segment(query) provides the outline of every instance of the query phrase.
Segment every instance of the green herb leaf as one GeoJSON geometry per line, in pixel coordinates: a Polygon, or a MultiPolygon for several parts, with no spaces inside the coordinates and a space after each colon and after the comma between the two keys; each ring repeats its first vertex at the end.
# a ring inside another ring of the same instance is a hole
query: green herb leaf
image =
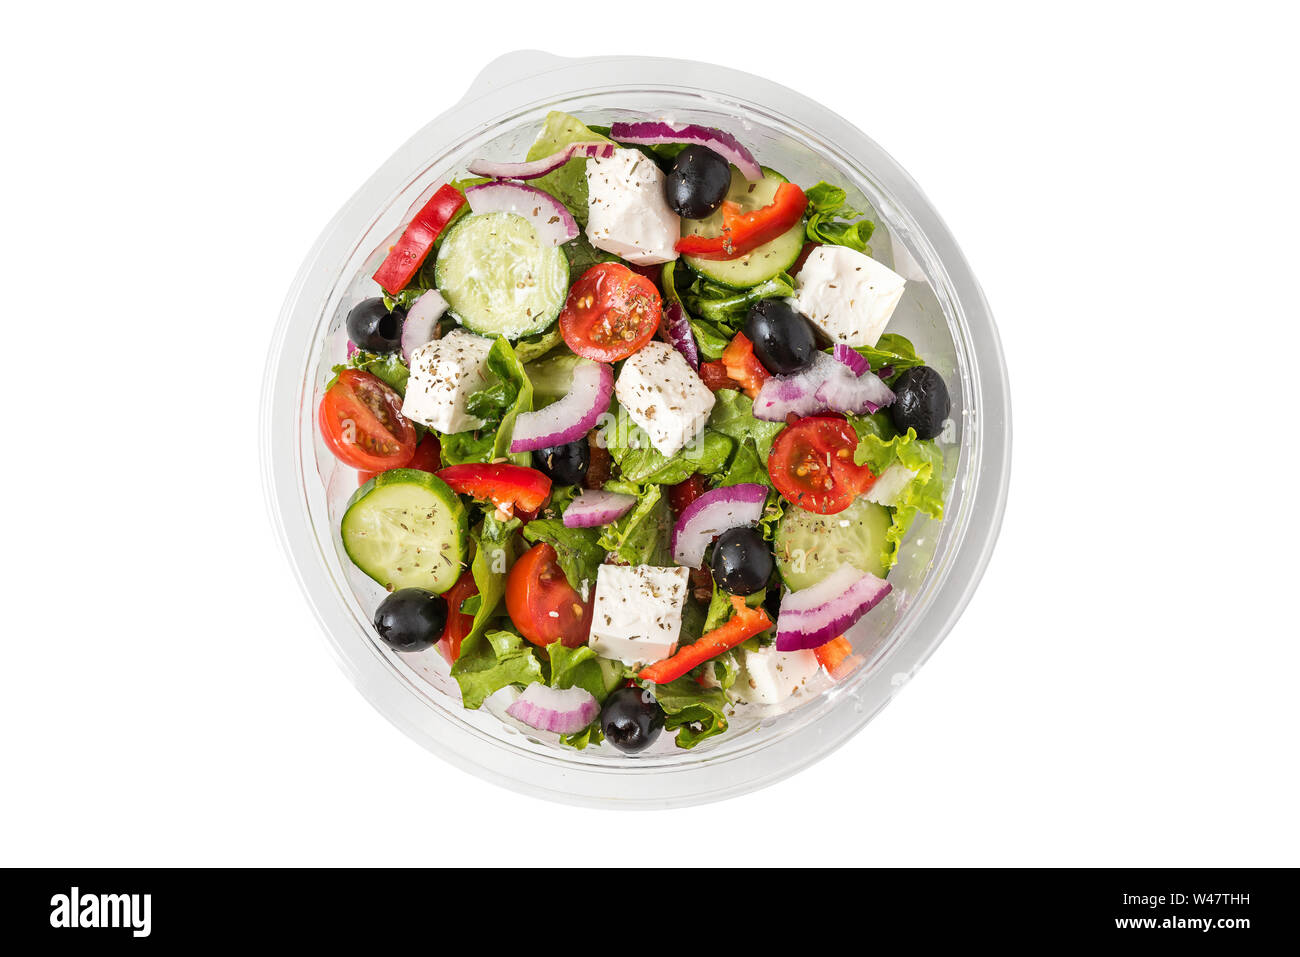
{"type": "Polygon", "coordinates": [[[805,229],[806,238],[812,242],[850,247],[860,252],[870,254],[868,242],[874,230],[874,222],[862,218],[865,214],[846,205],[847,195],[843,189],[823,181],[807,190],[809,216],[805,229]]]}

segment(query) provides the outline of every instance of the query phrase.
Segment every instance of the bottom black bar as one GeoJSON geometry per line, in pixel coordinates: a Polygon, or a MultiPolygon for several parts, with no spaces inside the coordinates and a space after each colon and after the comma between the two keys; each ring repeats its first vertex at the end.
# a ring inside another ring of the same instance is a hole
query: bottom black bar
{"type": "Polygon", "coordinates": [[[41,935],[49,944],[80,943],[98,949],[184,942],[210,944],[283,941],[292,943],[403,940],[420,930],[437,947],[451,944],[445,933],[473,930],[485,948],[530,937],[561,942],[638,941],[652,947],[657,936],[690,947],[684,929],[706,927],[709,940],[766,940],[768,933],[815,931],[817,940],[833,925],[848,927],[865,947],[874,927],[921,942],[950,940],[954,931],[981,941],[1124,941],[1180,947],[1201,942],[1237,949],[1290,934],[1295,870],[780,870],[772,873],[717,867],[690,853],[680,868],[544,872],[495,868],[469,871],[395,870],[14,869],[7,872],[9,892],[0,896],[0,917],[9,932],[41,935]]]}

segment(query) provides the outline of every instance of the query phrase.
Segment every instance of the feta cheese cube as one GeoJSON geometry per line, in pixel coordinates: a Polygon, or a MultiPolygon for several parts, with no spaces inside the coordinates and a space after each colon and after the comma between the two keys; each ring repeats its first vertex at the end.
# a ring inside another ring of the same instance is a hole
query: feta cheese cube
{"type": "Polygon", "coordinates": [[[906,280],[881,263],[848,247],[823,244],[812,251],[796,278],[796,307],[834,341],[853,346],[874,346],[885,328],[904,291],[906,280]]]}
{"type": "Polygon", "coordinates": [[[671,656],[675,652],[688,588],[688,570],[682,567],[630,566],[602,565],[598,570],[589,645],[600,656],[619,660],[631,667],[647,665],[671,656]]]}
{"type": "Polygon", "coordinates": [[[731,691],[739,700],[754,704],[771,705],[780,703],[791,696],[804,694],[810,680],[817,676],[820,666],[814,651],[778,652],[773,644],[755,651],[745,650],[741,656],[742,668],[731,691]]]}
{"type": "Polygon", "coordinates": [[[486,370],[486,361],[493,341],[457,328],[444,337],[430,342],[416,350],[411,356],[411,374],[403,402],[402,413],[406,418],[445,433],[463,432],[481,427],[485,421],[468,414],[464,405],[470,394],[488,386],[494,378],[486,370]]]}
{"type": "Polygon", "coordinates": [[[674,243],[680,238],[680,218],[668,207],[664,193],[664,174],[654,162],[638,150],[618,148],[610,158],[587,159],[588,209],[587,237],[595,247],[615,254],[630,262],[641,265],[655,264],[677,259],[674,243]]]}
{"type": "Polygon", "coordinates": [[[615,385],[616,397],[633,421],[645,432],[654,448],[666,456],[673,456],[701,433],[708,420],[715,401],[714,395],[676,349],[660,340],[652,340],[625,361],[615,385]]]}

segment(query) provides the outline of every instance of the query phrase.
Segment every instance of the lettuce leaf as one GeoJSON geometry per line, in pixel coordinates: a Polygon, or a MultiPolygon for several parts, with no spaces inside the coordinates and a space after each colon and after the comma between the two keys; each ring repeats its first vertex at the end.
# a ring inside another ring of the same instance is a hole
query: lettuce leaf
{"type": "MultiPolygon", "coordinates": [[[[345,363],[333,366],[332,371],[335,377],[345,369],[354,368],[372,373],[396,391],[399,395],[404,397],[410,374],[410,370],[403,360],[400,352],[376,354],[364,351],[356,351],[345,363]]],[[[327,386],[333,384],[333,378],[327,386]]]]}
{"type": "Polygon", "coordinates": [[[665,713],[665,731],[676,731],[677,747],[688,749],[712,736],[723,733],[727,728],[725,710],[728,705],[725,692],[719,688],[703,688],[691,677],[687,675],[666,684],[653,686],[653,694],[665,713]]]}
{"type": "Polygon", "coordinates": [[[874,222],[861,218],[866,214],[846,205],[847,195],[844,189],[821,181],[806,191],[809,217],[805,229],[806,238],[812,242],[844,246],[869,254],[870,250],[868,243],[874,229],[874,222]]]}
{"type": "Polygon", "coordinates": [[[477,636],[472,642],[468,637],[462,645],[460,656],[450,671],[460,687],[465,708],[478,709],[487,697],[507,685],[525,686],[543,679],[542,668],[534,647],[512,630],[492,630],[477,636]]]}
{"type": "Polygon", "coordinates": [[[728,389],[715,393],[715,404],[707,427],[730,437],[740,443],[752,438],[758,454],[765,463],[770,454],[773,442],[786,425],[782,422],[770,422],[756,419],[752,412],[752,401],[741,392],[728,389]]]}
{"type": "Polygon", "coordinates": [[[514,345],[514,350],[519,362],[526,364],[537,360],[548,354],[562,342],[562,335],[557,324],[547,330],[519,340],[514,345]]]}
{"type": "MultiPolygon", "coordinates": [[[[572,213],[580,226],[585,227],[588,216],[588,192],[585,174],[586,158],[575,158],[543,177],[531,181],[530,185],[549,193],[561,201],[572,213]]],[[[526,154],[526,161],[532,161],[550,156],[570,144],[580,142],[613,142],[592,130],[575,117],[559,111],[551,111],[547,116],[537,138],[526,154]]]]}
{"type": "Polygon", "coordinates": [[[697,282],[693,290],[680,292],[682,304],[690,313],[706,321],[725,328],[734,336],[735,328],[743,320],[752,304],[762,299],[794,296],[795,292],[792,279],[786,273],[781,273],[748,289],[738,291],[703,281],[697,282]]]}
{"type": "Polygon", "coordinates": [[[600,528],[567,528],[559,518],[537,518],[523,527],[522,536],[531,544],[543,542],[551,545],[571,587],[581,592],[584,582],[594,583],[599,567],[603,563],[606,551],[599,545],[600,528]]]}
{"type": "Polygon", "coordinates": [[[451,434],[439,433],[442,461],[444,465],[490,462],[494,456],[496,434],[490,431],[482,433],[474,431],[451,434]]]}
{"type": "Polygon", "coordinates": [[[848,416],[849,420],[860,440],[853,459],[857,465],[866,465],[878,476],[895,462],[915,473],[916,477],[902,490],[895,505],[891,508],[892,522],[886,537],[883,559],[886,569],[897,563],[898,552],[911,525],[919,514],[925,514],[937,520],[943,518],[945,458],[935,440],[919,440],[914,429],[909,428],[905,434],[898,434],[885,412],[869,416],[848,416]]]}
{"type": "Polygon", "coordinates": [[[885,333],[879,339],[874,347],[856,347],[856,351],[869,360],[873,372],[879,375],[882,369],[887,373],[882,377],[888,382],[893,380],[898,374],[907,369],[923,365],[925,361],[918,356],[910,340],[896,333],[885,333]]]}
{"type": "Polygon", "coordinates": [[[670,457],[664,455],[652,446],[646,433],[632,421],[626,410],[620,407],[614,420],[602,430],[605,446],[619,467],[623,479],[634,484],[675,484],[684,481],[696,472],[707,476],[720,472],[726,465],[734,444],[729,437],[707,428],[700,439],[670,457]]]}
{"type": "Polygon", "coordinates": [[[651,565],[666,567],[673,565],[669,544],[672,522],[671,515],[660,485],[641,486],[624,481],[606,483],[605,489],[637,495],[638,503],[633,510],[612,524],[601,528],[598,544],[607,551],[612,552],[622,561],[632,565],[651,565]]]}

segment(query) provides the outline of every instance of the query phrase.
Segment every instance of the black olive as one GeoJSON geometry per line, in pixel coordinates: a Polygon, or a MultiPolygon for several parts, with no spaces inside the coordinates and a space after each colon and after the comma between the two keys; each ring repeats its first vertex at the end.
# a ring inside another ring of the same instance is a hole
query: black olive
{"type": "Polygon", "coordinates": [[[395,650],[405,652],[426,650],[440,639],[445,629],[448,617],[448,603],[442,596],[421,588],[409,587],[395,591],[384,599],[375,613],[374,624],[380,638],[395,650]]]}
{"type": "Polygon", "coordinates": [[[690,219],[703,219],[720,207],[730,187],[731,175],[729,163],[715,152],[703,146],[693,145],[683,150],[677,157],[665,181],[665,198],[670,208],[681,216],[690,219]]]}
{"type": "Polygon", "coordinates": [[[755,355],[768,371],[777,375],[790,375],[805,369],[811,362],[817,350],[813,329],[805,316],[784,300],[771,298],[758,301],[750,308],[743,331],[753,344],[755,355]]]}
{"type": "Polygon", "coordinates": [[[903,434],[909,427],[915,429],[917,436],[922,439],[930,439],[940,434],[951,410],[951,403],[948,391],[942,378],[932,367],[920,366],[906,370],[897,377],[891,385],[896,400],[888,407],[890,417],[896,429],[903,434]]]}
{"type": "Polygon", "coordinates": [[[549,477],[555,485],[581,485],[587,474],[590,464],[590,448],[586,435],[576,441],[563,445],[544,448],[533,452],[532,459],[534,466],[549,477]]]}
{"type": "Polygon", "coordinates": [[[400,347],[402,330],[406,315],[406,310],[399,305],[390,311],[379,296],[361,301],[347,315],[346,326],[348,337],[358,348],[371,352],[380,353],[396,351],[400,347]]]}
{"type": "Polygon", "coordinates": [[[742,525],[725,531],[714,541],[711,564],[714,579],[720,588],[734,595],[750,595],[762,589],[771,577],[773,569],[773,560],[771,550],[757,529],[742,525]]]}
{"type": "Polygon", "coordinates": [[[601,728],[607,740],[620,750],[630,754],[644,750],[658,737],[664,725],[665,717],[663,710],[650,692],[636,687],[625,687],[615,691],[605,700],[600,717],[601,728]]]}

